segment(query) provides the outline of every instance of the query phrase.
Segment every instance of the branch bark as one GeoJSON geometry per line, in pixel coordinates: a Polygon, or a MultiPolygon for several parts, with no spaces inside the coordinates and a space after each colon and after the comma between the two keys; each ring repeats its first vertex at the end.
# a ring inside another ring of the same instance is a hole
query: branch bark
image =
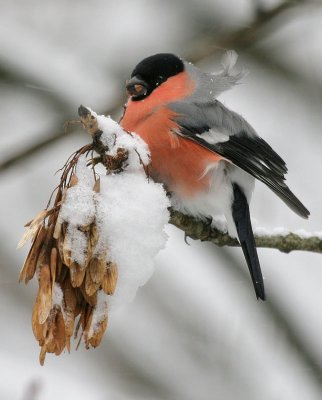
{"type": "MultiPolygon", "coordinates": [[[[220,247],[225,246],[231,246],[236,247],[240,246],[238,241],[227,234],[220,231],[212,227],[209,222],[198,219],[171,209],[170,212],[170,223],[185,232],[185,235],[195,240],[208,241],[213,243],[220,247]]],[[[307,251],[318,253],[322,253],[322,238],[316,235],[313,235],[305,238],[295,233],[290,232],[289,234],[285,235],[278,234],[266,235],[255,235],[256,246],[264,248],[274,248],[286,253],[296,250],[307,251]]]]}

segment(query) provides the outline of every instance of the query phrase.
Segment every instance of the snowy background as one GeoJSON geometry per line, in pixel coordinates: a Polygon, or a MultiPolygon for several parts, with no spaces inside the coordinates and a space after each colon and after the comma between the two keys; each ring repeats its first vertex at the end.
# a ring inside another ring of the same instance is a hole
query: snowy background
{"type": "Polygon", "coordinates": [[[167,247],[158,255],[156,271],[150,281],[140,290],[134,302],[113,315],[103,344],[96,350],[86,351],[82,348],[59,357],[48,355],[44,368],[38,365],[38,345],[31,331],[31,313],[37,285],[18,285],[18,274],[27,250],[17,251],[16,245],[23,232],[23,224],[43,208],[58,178],[54,174],[72,152],[88,141],[86,134],[73,126],[63,135],[63,122],[77,118],[77,107],[84,103],[100,113],[112,113],[116,119],[125,100],[124,82],[137,62],[155,52],[173,52],[194,61],[206,71],[218,67],[218,49],[235,47],[240,55],[239,64],[250,70],[244,83],[220,98],[227,106],[242,114],[287,162],[289,168],[288,183],[312,213],[309,221],[303,220],[294,214],[262,184],[257,184],[251,208],[254,225],[269,229],[280,226],[292,229],[322,231],[321,186],[322,114],[322,6],[319,0],[293,1],[294,7],[282,9],[278,0],[194,0],[78,1],[2,0],[0,18],[0,111],[1,126],[0,169],[1,200],[0,261],[0,398],[6,400],[103,399],[210,400],[216,399],[263,400],[321,400],[322,386],[322,255],[296,252],[286,255],[274,250],[259,250],[268,299],[265,303],[256,301],[241,249],[222,249],[209,244],[190,241],[190,247],[184,243],[183,233],[170,226],[167,231],[170,236],[167,247]],[[256,11],[258,6],[281,11],[267,22],[256,11]]]}

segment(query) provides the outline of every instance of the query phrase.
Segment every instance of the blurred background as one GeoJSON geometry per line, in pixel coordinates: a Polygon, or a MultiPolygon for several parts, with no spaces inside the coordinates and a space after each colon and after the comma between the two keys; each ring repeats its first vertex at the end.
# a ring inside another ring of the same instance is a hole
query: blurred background
{"type": "Polygon", "coordinates": [[[89,140],[86,134],[74,125],[64,132],[64,121],[77,119],[77,107],[83,103],[98,112],[119,118],[125,99],[124,82],[137,62],[149,55],[159,52],[174,52],[209,71],[218,69],[220,56],[225,49],[236,49],[240,55],[239,64],[250,71],[244,83],[219,98],[226,106],[242,114],[287,162],[289,168],[288,183],[312,213],[309,221],[303,220],[294,214],[261,183],[257,184],[251,208],[254,226],[270,229],[277,227],[322,231],[321,186],[322,112],[322,6],[320,1],[236,0],[160,0],[78,1],[2,0],[0,18],[0,118],[1,122],[0,169],[1,198],[0,257],[0,398],[5,400],[108,399],[203,400],[224,399],[255,400],[322,399],[322,255],[300,252],[283,254],[275,250],[259,250],[268,299],[265,303],[256,301],[241,249],[222,248],[190,240],[187,247],[182,232],[171,226],[167,228],[169,239],[167,246],[156,259],[156,270],[150,281],[140,289],[134,302],[113,315],[103,343],[98,349],[87,351],[82,348],[59,357],[48,354],[44,368],[38,365],[39,349],[31,331],[31,312],[36,293],[36,284],[18,285],[18,273],[28,249],[15,250],[25,223],[44,207],[59,178],[54,174],[70,154],[89,140]]]}

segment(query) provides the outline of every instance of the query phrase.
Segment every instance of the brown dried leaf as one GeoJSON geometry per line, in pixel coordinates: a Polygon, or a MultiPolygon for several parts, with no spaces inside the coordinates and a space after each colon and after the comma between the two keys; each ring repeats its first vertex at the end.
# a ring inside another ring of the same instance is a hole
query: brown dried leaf
{"type": "MultiPolygon", "coordinates": [[[[46,249],[45,245],[43,245],[40,250],[39,255],[37,259],[36,267],[36,271],[38,271],[39,272],[40,268],[44,265],[45,265],[49,264],[49,260],[48,253],[46,250],[46,249]]],[[[38,281],[39,279],[39,274],[38,275],[38,281]]]]}
{"type": "Polygon", "coordinates": [[[36,215],[34,219],[27,224],[27,228],[21,239],[18,244],[18,248],[20,248],[25,245],[25,243],[29,240],[33,240],[36,236],[48,213],[48,211],[46,210],[42,210],[36,215]]]}
{"type": "Polygon", "coordinates": [[[56,309],[53,309],[51,310],[52,314],[50,317],[50,321],[48,325],[47,335],[45,339],[45,342],[46,352],[50,353],[54,353],[56,347],[54,335],[55,325],[56,309]]]}
{"type": "Polygon", "coordinates": [[[114,263],[108,263],[106,271],[102,281],[102,288],[105,293],[109,295],[113,295],[115,291],[116,286],[118,277],[118,272],[117,265],[114,263]]]}
{"type": "Polygon", "coordinates": [[[94,331],[92,335],[88,340],[89,344],[93,347],[95,348],[96,347],[100,344],[107,327],[108,320],[107,318],[101,321],[93,327],[94,331]]]}
{"type": "Polygon", "coordinates": [[[56,280],[57,282],[62,281],[62,276],[63,266],[62,261],[59,254],[57,254],[57,259],[56,276],[56,280]]]}
{"type": "Polygon", "coordinates": [[[33,308],[32,317],[32,328],[34,335],[37,340],[38,341],[42,341],[40,340],[44,339],[43,332],[43,327],[39,322],[39,313],[40,301],[40,297],[37,295],[35,303],[33,308]]]}
{"type": "Polygon", "coordinates": [[[85,251],[85,258],[84,265],[80,266],[84,269],[87,268],[88,264],[90,261],[92,257],[93,248],[92,247],[90,237],[91,239],[91,235],[90,230],[91,229],[90,225],[85,228],[88,228],[84,231],[83,232],[85,235],[87,243],[87,248],[85,251]]]}
{"type": "Polygon", "coordinates": [[[69,280],[66,280],[63,287],[64,299],[64,312],[65,332],[67,337],[71,337],[73,333],[74,326],[74,322],[76,311],[77,300],[76,296],[75,289],[73,289],[69,280]]]}
{"type": "Polygon", "coordinates": [[[39,276],[39,289],[38,293],[39,299],[38,316],[38,320],[40,324],[44,323],[48,317],[50,312],[52,300],[51,282],[50,275],[50,271],[49,266],[50,265],[46,264],[40,267],[39,276]]]}
{"type": "Polygon", "coordinates": [[[54,230],[55,226],[55,222],[53,221],[52,220],[50,224],[48,221],[46,236],[45,235],[44,245],[46,248],[51,247],[52,247],[53,237],[54,230]]]}
{"type": "Polygon", "coordinates": [[[91,226],[90,235],[89,240],[92,251],[92,253],[95,249],[98,241],[98,234],[97,227],[95,223],[94,222],[91,226]]]}
{"type": "Polygon", "coordinates": [[[85,275],[85,269],[82,269],[74,260],[70,265],[70,277],[71,283],[74,288],[76,287],[80,287],[82,285],[85,275]]]}
{"type": "Polygon", "coordinates": [[[99,288],[100,284],[93,281],[90,273],[88,269],[87,269],[86,273],[85,282],[85,289],[86,293],[88,296],[92,296],[95,292],[96,293],[99,288]]]}
{"type": "Polygon", "coordinates": [[[45,359],[46,355],[46,347],[44,344],[41,348],[41,349],[39,357],[39,361],[41,366],[45,365],[44,364],[45,359]]]}
{"type": "Polygon", "coordinates": [[[93,307],[97,304],[97,291],[93,291],[95,292],[91,295],[90,295],[87,293],[85,285],[86,285],[86,279],[81,286],[80,289],[84,299],[86,302],[87,303],[93,307]]]}
{"type": "Polygon", "coordinates": [[[57,250],[54,246],[51,250],[50,261],[50,268],[52,284],[52,292],[53,292],[56,279],[57,261],[57,250]]]}
{"type": "Polygon", "coordinates": [[[78,178],[76,174],[73,174],[71,177],[70,181],[69,186],[70,187],[76,186],[78,183],[78,178]]]}
{"type": "Polygon", "coordinates": [[[63,250],[62,259],[64,264],[68,267],[70,267],[72,262],[71,255],[71,250],[69,246],[70,244],[69,236],[67,232],[66,231],[64,238],[63,246],[63,250]]]}
{"type": "Polygon", "coordinates": [[[46,233],[46,228],[43,226],[41,226],[27,256],[19,276],[19,282],[24,281],[26,285],[33,277],[36,270],[37,261],[39,256],[40,250],[44,240],[46,233]]]}
{"type": "Polygon", "coordinates": [[[66,341],[65,325],[63,315],[60,308],[57,311],[55,321],[54,337],[55,349],[54,351],[56,355],[62,354],[61,353],[65,347],[66,341]]]}
{"type": "Polygon", "coordinates": [[[92,281],[97,284],[101,284],[107,268],[106,261],[93,257],[95,258],[92,258],[88,266],[88,269],[91,276],[92,281]]]}
{"type": "Polygon", "coordinates": [[[64,261],[64,256],[63,249],[65,237],[64,233],[62,231],[62,233],[57,240],[56,243],[59,254],[61,260],[64,261]]]}
{"type": "Polygon", "coordinates": [[[54,239],[58,239],[60,236],[62,232],[62,222],[59,217],[60,216],[58,216],[55,226],[53,236],[54,239]]]}

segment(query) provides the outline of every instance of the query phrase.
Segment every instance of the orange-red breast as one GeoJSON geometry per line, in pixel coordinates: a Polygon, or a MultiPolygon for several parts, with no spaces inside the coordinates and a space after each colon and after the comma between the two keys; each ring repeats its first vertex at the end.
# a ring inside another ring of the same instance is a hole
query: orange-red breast
{"type": "Polygon", "coordinates": [[[218,219],[221,215],[225,217],[229,234],[239,239],[250,271],[257,298],[265,299],[264,285],[253,234],[248,206],[254,186],[255,178],[263,182],[271,189],[294,211],[301,216],[307,218],[310,213],[285,184],[286,164],[282,159],[254,130],[241,116],[228,109],[215,98],[221,93],[230,88],[240,80],[243,74],[234,71],[234,67],[237,57],[235,52],[228,52],[221,72],[217,74],[206,73],[189,63],[172,54],[165,53],[153,55],[141,61],[134,69],[126,86],[129,96],[121,122],[122,128],[136,133],[148,144],[151,155],[151,167],[150,172],[153,179],[162,183],[170,194],[173,207],[179,210],[197,217],[218,219]]]}

